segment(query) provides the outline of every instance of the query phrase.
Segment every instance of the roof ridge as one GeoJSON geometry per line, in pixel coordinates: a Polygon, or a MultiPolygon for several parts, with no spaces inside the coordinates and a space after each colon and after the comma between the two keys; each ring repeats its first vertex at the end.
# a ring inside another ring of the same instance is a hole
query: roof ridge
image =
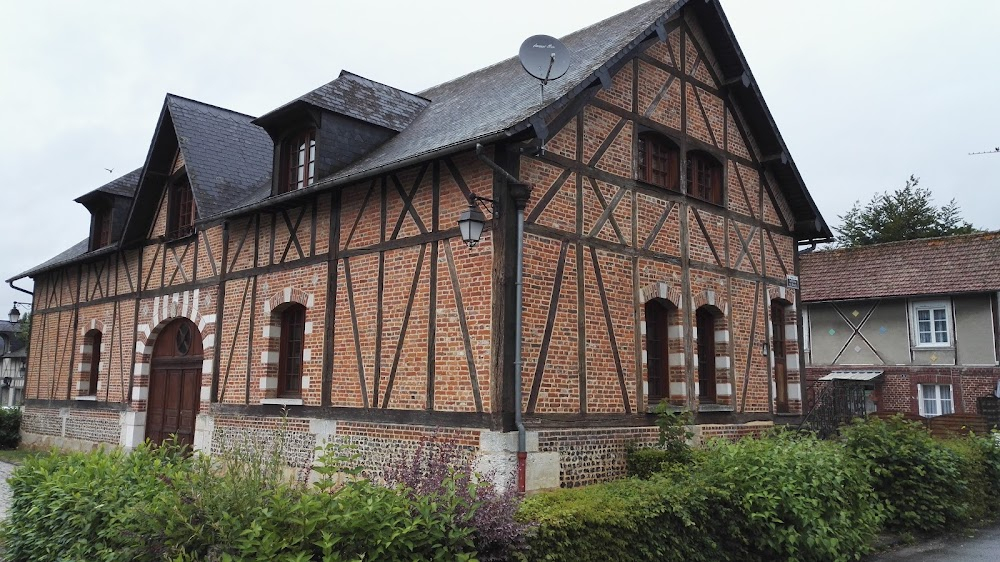
{"type": "Polygon", "coordinates": [[[194,103],[199,105],[216,109],[250,118],[252,120],[257,118],[255,116],[209,103],[168,92],[165,97],[169,100],[173,98],[194,103]]]}
{"type": "MultiPolygon", "coordinates": [[[[354,72],[342,69],[338,79],[346,74],[398,91],[414,97],[422,99],[428,102],[432,102],[433,101],[420,95],[386,83],[376,80],[370,78],[354,72]]],[[[310,92],[322,87],[320,86],[310,91],[310,92]]],[[[324,85],[331,83],[332,81],[324,85]]]]}
{"type": "MultiPolygon", "coordinates": [[[[647,0],[629,9],[611,15],[587,26],[568,33],[558,39],[563,42],[572,37],[576,36],[594,28],[605,24],[610,20],[616,19],[638,10],[661,0],[647,0]]],[[[425,89],[417,93],[423,97],[424,93],[447,85],[507,63],[519,57],[516,55],[504,59],[493,64],[476,69],[467,73],[425,89]]]]}
{"type": "Polygon", "coordinates": [[[893,246],[910,245],[916,245],[920,243],[945,240],[950,241],[960,239],[995,236],[1000,234],[1000,230],[987,230],[970,233],[939,236],[894,241],[850,247],[825,249],[800,255],[803,257],[818,255],[827,255],[835,253],[848,253],[880,249],[893,246]]]}

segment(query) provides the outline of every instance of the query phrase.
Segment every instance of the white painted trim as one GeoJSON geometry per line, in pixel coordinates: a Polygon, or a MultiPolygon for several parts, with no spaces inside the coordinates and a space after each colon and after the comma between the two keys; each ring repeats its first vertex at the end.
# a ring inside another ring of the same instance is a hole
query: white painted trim
{"type": "Polygon", "coordinates": [[[716,392],[717,396],[732,396],[732,387],[731,383],[716,383],[716,392]]]}
{"type": "Polygon", "coordinates": [[[150,363],[135,363],[133,374],[139,376],[144,376],[150,374],[150,363]]]}
{"type": "Polygon", "coordinates": [[[799,354],[786,354],[786,369],[791,372],[792,371],[799,371],[799,354]]]}
{"type": "Polygon", "coordinates": [[[643,365],[647,365],[648,363],[648,356],[647,349],[646,351],[645,349],[641,351],[641,361],[643,365]]]}
{"type": "Polygon", "coordinates": [[[669,366],[685,366],[685,353],[670,353],[668,356],[668,362],[669,366]]]}
{"type": "Polygon", "coordinates": [[[304,334],[312,334],[313,332],[313,322],[311,321],[306,321],[304,324],[304,334]]]}
{"type": "Polygon", "coordinates": [[[714,333],[714,341],[718,343],[727,343],[731,340],[728,328],[723,330],[716,330],[714,333]]]}
{"type": "Polygon", "coordinates": [[[280,326],[272,325],[263,326],[262,334],[264,338],[274,339],[280,337],[281,330],[280,326]]]}
{"type": "Polygon", "coordinates": [[[947,401],[951,406],[951,413],[955,413],[955,401],[953,385],[941,383],[933,383],[929,384],[917,384],[917,398],[919,415],[926,417],[934,417],[944,415],[942,406],[946,401],[941,398],[940,387],[948,387],[950,397],[947,401]],[[934,395],[931,399],[935,404],[938,409],[937,413],[930,414],[926,413],[923,394],[923,389],[929,387],[934,388],[934,395]]]}
{"type": "Polygon", "coordinates": [[[78,380],[76,384],[76,390],[79,391],[89,391],[89,380],[78,380]]]}
{"type": "Polygon", "coordinates": [[[86,362],[80,362],[82,363],[78,363],[77,373],[84,373],[89,372],[91,364],[92,363],[86,362]]]}
{"type": "Polygon", "coordinates": [[[279,362],[279,353],[272,351],[261,351],[261,363],[267,365],[277,365],[279,362]]]}
{"type": "Polygon", "coordinates": [[[312,353],[310,348],[304,348],[302,351],[302,357],[304,362],[310,362],[312,359],[312,353]]]}
{"type": "Polygon", "coordinates": [[[263,377],[260,379],[259,388],[262,390],[270,390],[277,389],[278,383],[277,377],[263,377]]]}
{"type": "Polygon", "coordinates": [[[208,358],[210,359],[203,359],[202,374],[206,374],[211,375],[213,372],[214,363],[214,359],[208,358]]]}
{"type": "Polygon", "coordinates": [[[200,393],[200,400],[203,402],[209,402],[211,399],[211,387],[202,386],[200,393]]]}
{"type": "Polygon", "coordinates": [[[215,343],[215,334],[209,334],[203,338],[203,348],[208,349],[214,347],[215,343]]]}
{"type": "Polygon", "coordinates": [[[98,396],[94,395],[85,395],[83,396],[75,396],[73,399],[77,401],[96,401],[98,396]]]}
{"type": "Polygon", "coordinates": [[[951,348],[954,344],[954,329],[951,302],[946,300],[916,300],[910,302],[910,308],[912,312],[910,327],[913,339],[913,346],[916,348],[951,348]],[[926,310],[930,311],[931,335],[933,341],[924,343],[920,342],[918,311],[926,310]],[[933,317],[933,310],[945,310],[946,334],[948,341],[942,342],[936,341],[935,321],[933,317]]]}
{"type": "Polygon", "coordinates": [[[801,401],[801,387],[800,383],[787,383],[787,391],[789,400],[797,400],[801,401]]]}
{"type": "Polygon", "coordinates": [[[669,387],[670,395],[675,396],[686,396],[687,394],[686,390],[687,390],[686,384],[682,382],[670,382],[669,387]]]}
{"type": "Polygon", "coordinates": [[[311,377],[307,375],[301,377],[301,388],[304,390],[308,389],[310,386],[311,381],[311,377]]]}
{"type": "Polygon", "coordinates": [[[308,308],[313,308],[315,302],[314,295],[310,293],[311,294],[308,294],[306,306],[308,308]]]}
{"type": "Polygon", "coordinates": [[[149,388],[144,386],[140,387],[133,387],[131,395],[133,400],[148,400],[149,388]]]}
{"type": "Polygon", "coordinates": [[[683,325],[678,324],[668,326],[667,333],[668,339],[679,339],[683,338],[684,333],[684,329],[683,325]]]}
{"type": "Polygon", "coordinates": [[[716,369],[729,369],[731,364],[731,360],[729,356],[715,356],[715,365],[716,369]]]}

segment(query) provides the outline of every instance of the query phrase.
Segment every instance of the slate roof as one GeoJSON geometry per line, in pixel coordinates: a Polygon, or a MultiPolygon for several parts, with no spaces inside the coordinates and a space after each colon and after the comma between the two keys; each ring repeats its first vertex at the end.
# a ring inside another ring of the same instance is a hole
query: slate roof
{"type": "Polygon", "coordinates": [[[1000,231],[967,235],[896,242],[851,249],[821,251],[800,255],[801,299],[806,302],[914,296],[1000,291],[1000,231]]]}
{"type": "Polygon", "coordinates": [[[104,193],[131,198],[134,196],[139,180],[141,176],[142,168],[138,168],[108,183],[77,198],[76,202],[82,203],[99,193],[104,193]]]}
{"type": "Polygon", "coordinates": [[[199,213],[199,220],[211,217],[230,209],[234,203],[244,198],[248,192],[270,178],[272,165],[273,143],[265,131],[252,123],[253,117],[168,93],[165,103],[171,117],[199,213]]]}
{"type": "MultiPolygon", "coordinates": [[[[36,266],[9,279],[8,282],[31,276],[59,265],[71,262],[87,253],[89,248],[89,236],[48,260],[36,266]]],[[[116,243],[99,250],[93,253],[106,253],[116,248],[116,243]]]]}
{"type": "Polygon", "coordinates": [[[652,0],[566,36],[562,40],[571,55],[570,68],[564,76],[548,84],[545,89],[545,104],[541,100],[539,82],[523,70],[518,59],[514,57],[423,91],[419,95],[432,101],[405,130],[368,155],[337,173],[332,178],[348,177],[473,139],[485,138],[521,123],[554,101],[569,93],[649,28],[671,8],[679,8],[680,0],[652,0]]]}
{"type": "Polygon", "coordinates": [[[254,121],[260,123],[298,102],[302,102],[398,132],[407,128],[417,114],[430,104],[430,100],[360,76],[343,70],[338,78],[266,114],[254,121]]]}
{"type": "MultiPolygon", "coordinates": [[[[11,348],[9,353],[4,354],[0,352],[0,357],[25,357],[24,342],[18,337],[16,337],[20,330],[20,325],[12,323],[7,320],[0,320],[0,333],[14,334],[15,336],[9,339],[11,348]]],[[[3,351],[3,345],[0,343],[0,351],[3,351]]]]}

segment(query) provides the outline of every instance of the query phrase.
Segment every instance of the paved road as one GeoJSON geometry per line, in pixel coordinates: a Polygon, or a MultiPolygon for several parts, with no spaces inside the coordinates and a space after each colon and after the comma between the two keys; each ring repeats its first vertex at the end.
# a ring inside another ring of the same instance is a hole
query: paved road
{"type": "Polygon", "coordinates": [[[935,540],[928,542],[902,548],[871,558],[869,562],[973,562],[986,561],[993,562],[1000,561],[1000,526],[969,532],[969,536],[961,536],[935,540]]]}

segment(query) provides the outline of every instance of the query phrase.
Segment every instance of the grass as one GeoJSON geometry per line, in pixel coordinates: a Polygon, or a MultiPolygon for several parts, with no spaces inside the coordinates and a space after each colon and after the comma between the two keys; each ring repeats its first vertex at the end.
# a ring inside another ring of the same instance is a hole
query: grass
{"type": "Polygon", "coordinates": [[[33,449],[23,448],[18,449],[8,450],[0,450],[0,462],[4,462],[17,465],[21,464],[29,457],[38,454],[52,454],[47,451],[41,451],[33,449]]]}

